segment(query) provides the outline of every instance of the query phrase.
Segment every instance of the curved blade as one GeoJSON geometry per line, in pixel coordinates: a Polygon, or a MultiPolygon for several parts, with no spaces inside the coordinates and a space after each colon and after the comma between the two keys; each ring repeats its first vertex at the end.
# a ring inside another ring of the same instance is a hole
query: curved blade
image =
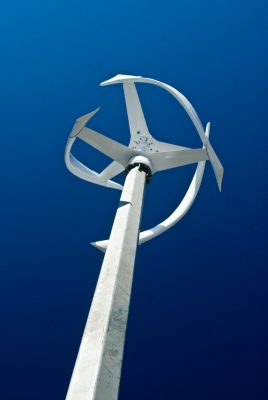
{"type": "Polygon", "coordinates": [[[71,149],[76,137],[69,137],[66,145],[65,154],[65,162],[67,167],[71,173],[80,178],[86,181],[93,183],[111,188],[116,189],[122,190],[122,186],[119,184],[110,180],[106,181],[100,178],[98,173],[90,169],[83,164],[74,157],[71,152],[71,149]]]}
{"type": "Polygon", "coordinates": [[[154,172],[165,170],[173,168],[203,161],[208,160],[208,155],[206,149],[202,148],[203,149],[193,149],[174,151],[162,152],[150,154],[150,158],[153,164],[153,168],[154,172]]]}
{"type": "Polygon", "coordinates": [[[99,108],[85,115],[80,117],[76,120],[67,142],[64,156],[66,165],[70,172],[76,176],[86,181],[110,188],[122,190],[122,185],[119,184],[108,179],[100,178],[100,174],[90,169],[83,164],[75,158],[71,152],[71,149],[75,141],[79,136],[80,132],[84,129],[87,122],[95,115],[99,108]]]}
{"type": "Polygon", "coordinates": [[[71,138],[77,136],[82,129],[84,128],[87,123],[100,109],[100,107],[98,107],[98,108],[91,112],[87,114],[80,117],[76,120],[72,130],[69,136],[71,138]]]}
{"type": "Polygon", "coordinates": [[[137,151],[129,149],[129,148],[109,138],[86,127],[85,127],[78,133],[77,137],[106,155],[116,161],[124,167],[126,167],[130,158],[140,153],[137,152],[137,151]]]}
{"type": "Polygon", "coordinates": [[[115,161],[114,161],[108,165],[99,175],[99,178],[106,181],[107,180],[111,179],[116,176],[123,172],[125,168],[122,165],[115,161]]]}
{"type": "Polygon", "coordinates": [[[224,171],[224,169],[215,152],[210,143],[208,142],[207,146],[207,150],[209,158],[210,161],[216,178],[219,189],[221,191],[222,182],[224,171]]]}
{"type": "Polygon", "coordinates": [[[136,80],[136,79],[143,78],[140,76],[126,75],[122,74],[118,74],[112,78],[109,79],[101,83],[100,86],[105,86],[113,84],[122,83],[128,81],[132,82],[136,80]]]}
{"type": "MultiPolygon", "coordinates": [[[[210,161],[215,175],[219,190],[221,191],[222,182],[224,171],[224,169],[220,161],[211,145],[209,141],[208,140],[206,147],[209,158],[210,161]]],[[[210,122],[208,122],[206,126],[206,136],[209,137],[210,131],[210,122]]]]}

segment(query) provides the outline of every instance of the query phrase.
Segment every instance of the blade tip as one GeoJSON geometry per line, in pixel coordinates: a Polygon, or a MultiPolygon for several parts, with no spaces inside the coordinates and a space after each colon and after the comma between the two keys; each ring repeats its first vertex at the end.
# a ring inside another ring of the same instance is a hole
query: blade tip
{"type": "Polygon", "coordinates": [[[106,86],[111,84],[122,83],[125,81],[133,81],[138,78],[141,78],[141,76],[137,76],[121,74],[117,74],[117,75],[101,83],[100,82],[100,86],[106,86]]]}
{"type": "Polygon", "coordinates": [[[101,245],[101,242],[91,242],[90,245],[91,245],[102,252],[105,253],[106,249],[106,245],[105,247],[102,243],[101,245]]]}

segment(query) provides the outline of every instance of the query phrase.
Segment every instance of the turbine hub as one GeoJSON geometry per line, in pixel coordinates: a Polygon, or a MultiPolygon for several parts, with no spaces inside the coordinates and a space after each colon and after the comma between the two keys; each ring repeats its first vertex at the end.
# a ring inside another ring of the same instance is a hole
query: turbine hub
{"type": "Polygon", "coordinates": [[[127,174],[129,171],[137,166],[138,166],[140,171],[144,171],[146,174],[146,182],[148,183],[150,180],[152,176],[152,164],[150,160],[146,157],[142,155],[138,155],[130,159],[129,163],[126,169],[127,174]]]}
{"type": "Polygon", "coordinates": [[[141,133],[142,132],[138,131],[134,133],[129,147],[135,150],[137,150],[146,153],[154,152],[155,150],[155,146],[154,141],[151,135],[147,134],[141,135],[141,133]]]}

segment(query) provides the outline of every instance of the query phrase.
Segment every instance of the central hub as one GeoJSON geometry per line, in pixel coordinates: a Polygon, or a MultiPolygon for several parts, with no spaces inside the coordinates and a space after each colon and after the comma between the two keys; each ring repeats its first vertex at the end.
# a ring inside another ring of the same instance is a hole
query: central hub
{"type": "Polygon", "coordinates": [[[154,146],[154,142],[152,137],[147,135],[142,134],[140,131],[137,131],[137,133],[132,141],[130,145],[131,148],[142,152],[144,153],[148,153],[153,151],[154,146]]]}
{"type": "Polygon", "coordinates": [[[126,169],[127,174],[131,169],[132,169],[138,166],[140,170],[145,172],[146,174],[146,180],[147,184],[150,180],[152,175],[152,164],[150,160],[146,157],[142,155],[138,155],[130,159],[128,166],[126,169]]]}
{"type": "Polygon", "coordinates": [[[138,150],[145,153],[148,152],[149,152],[150,148],[150,144],[148,138],[149,137],[143,136],[139,137],[139,140],[136,141],[137,146],[137,150],[138,150]]]}

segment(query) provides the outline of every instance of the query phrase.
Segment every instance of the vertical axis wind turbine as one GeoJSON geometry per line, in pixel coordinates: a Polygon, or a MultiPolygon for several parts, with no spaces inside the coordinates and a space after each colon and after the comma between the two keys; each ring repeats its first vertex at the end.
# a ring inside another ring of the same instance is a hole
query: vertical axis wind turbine
{"type": "Polygon", "coordinates": [[[206,161],[210,160],[220,191],[223,175],[223,168],[209,141],[210,123],[204,129],[196,112],[187,99],[178,91],[165,83],[152,79],[139,76],[119,75],[102,83],[101,86],[122,83],[125,97],[130,131],[130,143],[127,147],[85,126],[99,109],[77,119],[67,142],[65,153],[65,162],[68,169],[75,175],[89,182],[116,189],[122,190],[121,196],[109,240],[104,240],[92,243],[96,247],[106,253],[104,259],[77,357],[66,398],[68,400],[116,400],[118,395],[128,314],[137,245],[152,239],[167,230],[182,218],[190,208],[199,190],[203,176],[206,161]],[[188,114],[196,129],[202,142],[202,148],[194,149],[157,141],[149,132],[134,83],[147,83],[162,87],[175,97],[188,114]],[[167,219],[156,226],[143,232],[139,232],[145,184],[154,173],[197,162],[196,170],[186,194],[176,209],[167,219]],[[76,159],[71,153],[71,149],[76,139],[80,139],[100,151],[113,160],[100,174],[91,170],[76,159]],[[111,180],[123,171],[128,172],[123,186],[111,180]]]}

